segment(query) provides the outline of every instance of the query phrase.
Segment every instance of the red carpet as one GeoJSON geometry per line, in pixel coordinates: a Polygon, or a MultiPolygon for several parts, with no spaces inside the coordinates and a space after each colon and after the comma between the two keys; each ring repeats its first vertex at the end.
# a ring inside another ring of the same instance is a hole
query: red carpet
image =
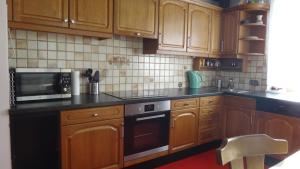
{"type": "Polygon", "coordinates": [[[229,169],[228,165],[224,167],[217,164],[216,159],[216,154],[215,150],[212,150],[207,152],[192,156],[185,159],[174,162],[161,167],[155,169],[229,169]]]}

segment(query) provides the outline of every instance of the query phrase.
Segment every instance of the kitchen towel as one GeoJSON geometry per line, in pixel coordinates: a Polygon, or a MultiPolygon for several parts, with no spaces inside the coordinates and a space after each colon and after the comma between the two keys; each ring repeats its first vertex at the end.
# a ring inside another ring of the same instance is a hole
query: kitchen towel
{"type": "Polygon", "coordinates": [[[80,95],[80,72],[78,71],[72,71],[72,95],[80,95]]]}

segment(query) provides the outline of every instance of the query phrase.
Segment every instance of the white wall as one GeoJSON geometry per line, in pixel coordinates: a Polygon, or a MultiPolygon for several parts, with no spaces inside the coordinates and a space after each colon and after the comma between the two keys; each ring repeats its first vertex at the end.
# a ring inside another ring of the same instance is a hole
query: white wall
{"type": "Polygon", "coordinates": [[[9,85],[8,62],[8,47],[7,24],[7,11],[6,0],[0,0],[0,169],[11,169],[11,158],[10,147],[9,124],[9,118],[8,114],[9,104],[9,85]]]}

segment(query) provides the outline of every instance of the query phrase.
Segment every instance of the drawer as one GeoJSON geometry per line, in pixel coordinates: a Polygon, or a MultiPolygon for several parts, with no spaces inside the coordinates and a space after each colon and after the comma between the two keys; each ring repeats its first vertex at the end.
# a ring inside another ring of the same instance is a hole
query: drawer
{"type": "Polygon", "coordinates": [[[220,136],[218,128],[209,128],[211,129],[204,130],[200,130],[199,137],[199,144],[208,143],[208,142],[216,140],[220,138],[220,136]]]}
{"type": "Polygon", "coordinates": [[[200,119],[199,123],[199,127],[200,131],[201,129],[205,130],[206,129],[217,128],[218,124],[219,126],[219,121],[217,117],[213,118],[203,119],[200,119]]]}
{"type": "Polygon", "coordinates": [[[220,112],[221,110],[221,106],[209,106],[211,107],[200,108],[200,116],[199,114],[200,119],[205,118],[211,118],[217,116],[222,112],[220,112]]]}
{"type": "Polygon", "coordinates": [[[186,109],[190,108],[194,108],[199,107],[199,99],[197,98],[193,98],[191,99],[184,99],[176,100],[172,100],[171,105],[171,109],[174,110],[186,109]]]}
{"type": "Polygon", "coordinates": [[[124,106],[122,105],[118,105],[120,106],[115,106],[96,108],[85,109],[71,110],[61,112],[61,124],[64,125],[76,124],[90,122],[102,120],[106,120],[119,118],[123,118],[124,114],[123,116],[124,106]]]}
{"type": "Polygon", "coordinates": [[[231,106],[240,107],[248,109],[256,109],[256,100],[254,99],[242,97],[236,96],[225,96],[224,101],[225,105],[227,106],[231,106]]]}
{"type": "Polygon", "coordinates": [[[223,101],[223,97],[221,96],[210,96],[208,97],[201,97],[200,100],[200,105],[201,107],[205,106],[220,105],[221,105],[223,101]]]}

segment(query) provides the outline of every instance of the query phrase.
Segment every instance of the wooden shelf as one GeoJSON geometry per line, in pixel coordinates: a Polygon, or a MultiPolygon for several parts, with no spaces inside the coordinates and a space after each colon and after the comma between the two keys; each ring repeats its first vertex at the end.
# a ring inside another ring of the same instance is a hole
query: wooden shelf
{"type": "Polygon", "coordinates": [[[265,24],[257,23],[244,23],[246,24],[241,24],[241,26],[254,27],[266,27],[266,25],[265,24]]]}
{"type": "Polygon", "coordinates": [[[261,53],[238,53],[238,55],[249,56],[265,56],[265,54],[261,53]]]}
{"type": "Polygon", "coordinates": [[[215,71],[221,69],[218,67],[200,67],[199,70],[206,71],[215,71]]]}
{"type": "Polygon", "coordinates": [[[265,41],[265,39],[259,38],[253,38],[243,37],[245,38],[241,38],[238,40],[249,41],[265,41]]]}
{"type": "Polygon", "coordinates": [[[248,4],[244,4],[237,7],[239,10],[250,11],[268,11],[270,8],[270,4],[266,3],[246,3],[248,4]]]}

